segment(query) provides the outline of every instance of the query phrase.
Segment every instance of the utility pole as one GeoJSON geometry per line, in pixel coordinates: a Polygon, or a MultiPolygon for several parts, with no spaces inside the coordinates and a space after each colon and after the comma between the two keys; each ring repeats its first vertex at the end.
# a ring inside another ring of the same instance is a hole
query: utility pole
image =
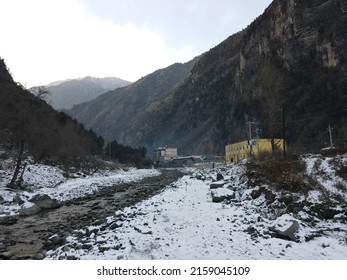
{"type": "Polygon", "coordinates": [[[248,125],[249,133],[249,139],[250,153],[251,157],[253,154],[252,135],[252,124],[254,124],[254,122],[250,122],[250,121],[245,123],[248,125]]]}
{"type": "Polygon", "coordinates": [[[331,126],[329,125],[327,129],[328,133],[329,133],[330,143],[330,147],[333,148],[333,143],[332,134],[332,130],[333,130],[331,126]]]}
{"type": "Polygon", "coordinates": [[[249,135],[249,140],[253,139],[252,138],[252,127],[251,126],[255,123],[253,122],[249,122],[251,121],[245,123],[248,125],[249,135]]]}
{"type": "Polygon", "coordinates": [[[283,103],[282,108],[282,122],[283,120],[282,126],[283,130],[282,128],[283,136],[283,156],[285,160],[286,156],[286,142],[285,127],[285,107],[283,103]]]}

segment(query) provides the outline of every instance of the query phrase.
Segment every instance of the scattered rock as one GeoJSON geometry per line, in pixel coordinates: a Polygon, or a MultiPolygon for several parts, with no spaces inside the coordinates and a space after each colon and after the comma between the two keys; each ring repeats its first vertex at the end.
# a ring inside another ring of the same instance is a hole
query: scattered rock
{"type": "Polygon", "coordinates": [[[3,197],[0,195],[0,204],[1,204],[5,201],[3,197]]]}
{"type": "Polygon", "coordinates": [[[97,220],[91,224],[94,226],[99,226],[105,223],[106,223],[106,219],[99,219],[101,220],[97,220]]]}
{"type": "Polygon", "coordinates": [[[280,202],[285,204],[286,205],[290,205],[293,201],[293,195],[289,194],[285,194],[287,195],[280,196],[277,200],[280,202]]]}
{"type": "Polygon", "coordinates": [[[31,200],[30,198],[30,202],[34,203],[42,209],[48,209],[57,208],[61,205],[60,204],[57,199],[52,199],[52,198],[45,194],[37,194],[39,195],[35,195],[31,200]]]}
{"type": "Polygon", "coordinates": [[[114,230],[114,229],[122,227],[123,223],[117,222],[113,222],[115,223],[112,223],[109,227],[110,230],[114,230]]]}
{"type": "Polygon", "coordinates": [[[252,191],[250,195],[251,195],[252,199],[256,199],[260,197],[261,195],[265,190],[265,188],[263,187],[259,187],[261,188],[257,188],[252,191]]]}
{"type": "Polygon", "coordinates": [[[65,239],[56,234],[54,235],[49,238],[49,242],[50,241],[55,245],[59,245],[63,243],[64,243],[65,239]]]}
{"type": "Polygon", "coordinates": [[[260,237],[258,236],[261,235],[259,231],[253,226],[252,225],[250,226],[245,230],[244,231],[248,233],[252,238],[253,239],[260,237]]]}
{"type": "Polygon", "coordinates": [[[230,200],[235,198],[235,192],[229,189],[223,188],[217,188],[219,189],[214,189],[211,191],[212,201],[216,203],[219,203],[224,201],[225,200],[230,200]]]}
{"type": "Polygon", "coordinates": [[[287,214],[285,214],[277,219],[272,227],[268,228],[274,233],[273,237],[284,239],[284,240],[297,241],[297,239],[295,235],[296,231],[298,230],[300,226],[298,221],[293,219],[292,217],[287,214]]]}
{"type": "Polygon", "coordinates": [[[111,248],[111,246],[109,245],[103,245],[99,247],[99,251],[103,252],[106,251],[110,250],[111,248]]]}
{"type": "Polygon", "coordinates": [[[8,252],[4,252],[0,253],[0,259],[7,260],[11,259],[13,255],[13,253],[6,251],[8,252]]]}
{"type": "Polygon", "coordinates": [[[65,252],[69,252],[70,251],[70,247],[66,245],[62,247],[62,251],[65,252]]]}
{"type": "Polygon", "coordinates": [[[210,189],[214,189],[221,188],[225,185],[225,182],[223,181],[219,181],[217,182],[211,183],[210,185],[210,189]]]}
{"type": "Polygon", "coordinates": [[[199,180],[205,181],[206,179],[206,177],[204,175],[200,174],[196,174],[195,178],[199,180]]]}
{"type": "Polygon", "coordinates": [[[93,243],[85,243],[82,245],[82,249],[84,249],[88,250],[92,248],[93,247],[93,243]]]}
{"type": "Polygon", "coordinates": [[[216,177],[216,180],[219,181],[224,180],[224,178],[222,174],[218,173],[216,177]]]}
{"type": "Polygon", "coordinates": [[[45,257],[45,255],[41,253],[40,253],[36,255],[35,258],[37,260],[43,260],[45,257]]]}
{"type": "Polygon", "coordinates": [[[310,212],[312,213],[316,213],[316,216],[317,214],[319,218],[326,219],[334,219],[335,216],[344,212],[342,211],[344,210],[340,210],[333,206],[334,205],[324,204],[315,204],[310,207],[310,212]]]}
{"type": "Polygon", "coordinates": [[[66,256],[66,260],[78,260],[78,259],[75,255],[71,254],[69,254],[66,256]]]}
{"type": "Polygon", "coordinates": [[[23,204],[24,202],[21,197],[17,194],[13,197],[13,198],[12,202],[19,205],[23,204]]]}
{"type": "Polygon", "coordinates": [[[91,226],[91,227],[86,228],[86,236],[90,237],[92,234],[95,234],[99,232],[99,229],[96,227],[91,226]]]}
{"type": "Polygon", "coordinates": [[[271,204],[276,200],[276,196],[271,190],[267,189],[265,189],[265,198],[267,202],[267,204],[271,204]]]}
{"type": "Polygon", "coordinates": [[[24,203],[23,203],[20,208],[19,213],[20,216],[26,216],[33,215],[41,211],[40,207],[38,206],[34,203],[28,201],[24,203]]]}
{"type": "Polygon", "coordinates": [[[138,232],[142,234],[148,235],[152,235],[154,233],[151,231],[147,231],[145,232],[138,228],[139,227],[134,227],[134,229],[138,232]]]}

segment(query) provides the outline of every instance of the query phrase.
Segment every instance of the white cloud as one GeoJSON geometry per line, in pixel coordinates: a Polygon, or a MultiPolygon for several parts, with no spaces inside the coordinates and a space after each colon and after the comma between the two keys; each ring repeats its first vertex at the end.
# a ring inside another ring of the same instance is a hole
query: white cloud
{"type": "Polygon", "coordinates": [[[185,62],[206,51],[247,25],[264,10],[271,0],[249,0],[245,1],[231,0],[188,0],[167,0],[163,1],[155,0],[21,0],[0,0],[0,32],[1,36],[0,55],[6,62],[16,80],[29,86],[48,83],[57,80],[82,77],[87,75],[100,77],[107,76],[114,76],[133,81],[154,71],[176,62],[185,62]]]}
{"type": "Polygon", "coordinates": [[[22,0],[0,1],[2,13],[0,19],[0,30],[3,38],[0,48],[0,56],[5,59],[16,81],[32,86],[36,84],[45,84],[55,80],[82,77],[88,75],[101,77],[106,76],[115,76],[133,81],[159,68],[165,67],[175,62],[181,62],[191,59],[195,55],[193,50],[187,47],[175,50],[167,46],[163,38],[146,26],[140,26],[130,22],[122,25],[117,25],[109,21],[105,22],[100,19],[89,14],[77,2],[66,0],[54,1],[34,0],[28,1],[22,0]]]}

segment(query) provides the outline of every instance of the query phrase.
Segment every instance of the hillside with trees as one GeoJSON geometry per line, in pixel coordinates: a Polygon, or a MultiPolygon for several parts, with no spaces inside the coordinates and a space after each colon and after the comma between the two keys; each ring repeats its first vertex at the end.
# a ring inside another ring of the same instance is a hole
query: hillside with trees
{"type": "Polygon", "coordinates": [[[57,112],[43,100],[35,96],[21,86],[15,83],[12,78],[7,69],[3,59],[0,59],[0,146],[7,154],[1,156],[7,158],[13,156],[16,160],[16,173],[21,167],[21,162],[24,158],[24,154],[27,153],[37,161],[49,163],[57,163],[69,166],[74,165],[76,167],[89,164],[88,158],[93,155],[101,155],[104,142],[103,138],[97,135],[91,130],[86,130],[83,125],[74,120],[63,112],[57,112]]]}
{"type": "Polygon", "coordinates": [[[184,64],[178,63],[174,64],[166,68],[157,70],[153,73],[146,76],[126,87],[117,89],[113,91],[108,92],[89,102],[74,106],[71,110],[66,110],[67,113],[82,123],[88,128],[91,128],[108,142],[115,139],[120,143],[126,146],[130,145],[134,147],[142,146],[148,143],[140,141],[134,142],[133,140],[136,136],[128,132],[133,130],[132,126],[137,122],[145,117],[148,112],[159,109],[161,104],[161,100],[169,97],[172,92],[189,74],[194,64],[198,58],[196,58],[184,64]]]}

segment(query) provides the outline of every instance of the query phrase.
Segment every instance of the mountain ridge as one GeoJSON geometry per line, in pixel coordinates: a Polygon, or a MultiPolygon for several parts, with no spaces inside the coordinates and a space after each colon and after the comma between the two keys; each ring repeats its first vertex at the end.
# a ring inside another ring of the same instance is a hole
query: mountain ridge
{"type": "MultiPolygon", "coordinates": [[[[294,151],[317,152],[326,145],[326,128],[331,124],[334,128],[334,135],[339,146],[347,136],[347,129],[345,125],[347,97],[344,89],[347,88],[346,70],[347,44],[347,5],[345,1],[327,0],[302,1],[296,0],[274,0],[262,15],[258,17],[245,29],[227,38],[222,42],[197,58],[193,66],[180,83],[168,90],[165,96],[143,108],[144,112],[130,120],[124,119],[125,124],[107,122],[99,115],[98,121],[87,125],[102,135],[111,135],[119,141],[133,146],[144,145],[150,149],[165,145],[175,145],[182,154],[203,153],[224,154],[224,148],[227,143],[248,139],[249,130],[245,123],[252,123],[253,136],[257,130],[262,138],[282,137],[282,123],[283,105],[285,109],[287,145],[294,151]],[[124,130],[119,130],[120,125],[124,130]]],[[[128,105],[135,106],[136,100],[128,105]]]]}
{"type": "Polygon", "coordinates": [[[169,95],[170,91],[176,87],[186,77],[197,58],[185,63],[176,63],[165,68],[159,69],[124,88],[120,88],[113,91],[108,92],[89,102],[74,106],[71,110],[67,110],[66,112],[83,123],[89,128],[93,127],[94,132],[103,135],[104,139],[108,141],[115,139],[124,144],[131,144],[131,140],[126,133],[131,123],[142,116],[146,112],[155,108],[160,100],[169,95]],[[112,125],[116,122],[117,126],[112,125]]]}
{"type": "Polygon", "coordinates": [[[131,84],[130,82],[119,78],[113,77],[108,77],[100,78],[89,76],[81,78],[58,81],[53,82],[45,86],[49,90],[50,94],[49,98],[51,103],[54,108],[59,110],[64,109],[69,109],[78,104],[86,102],[92,100],[102,94],[111,90],[131,84]]]}

